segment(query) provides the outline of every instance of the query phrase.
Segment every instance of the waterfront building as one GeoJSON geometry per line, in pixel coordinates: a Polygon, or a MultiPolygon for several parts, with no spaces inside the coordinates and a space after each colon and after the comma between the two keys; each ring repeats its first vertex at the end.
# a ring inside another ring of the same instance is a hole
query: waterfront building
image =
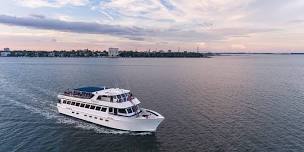
{"type": "Polygon", "coordinates": [[[2,51],[0,51],[0,55],[1,57],[5,57],[10,56],[11,53],[9,48],[4,48],[4,50],[2,51]]]}
{"type": "Polygon", "coordinates": [[[9,52],[11,50],[8,48],[4,48],[4,50],[5,52],[9,52]]]}
{"type": "Polygon", "coordinates": [[[119,49],[117,48],[109,48],[108,56],[111,57],[117,57],[119,54],[119,49]]]}

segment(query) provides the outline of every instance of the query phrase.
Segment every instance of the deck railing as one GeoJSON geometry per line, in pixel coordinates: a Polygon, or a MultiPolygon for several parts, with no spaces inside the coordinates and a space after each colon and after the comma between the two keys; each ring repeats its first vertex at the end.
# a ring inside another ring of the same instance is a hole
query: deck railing
{"type": "Polygon", "coordinates": [[[94,95],[91,93],[85,92],[74,90],[67,90],[62,93],[66,96],[74,97],[78,98],[87,99],[91,99],[94,95]]]}

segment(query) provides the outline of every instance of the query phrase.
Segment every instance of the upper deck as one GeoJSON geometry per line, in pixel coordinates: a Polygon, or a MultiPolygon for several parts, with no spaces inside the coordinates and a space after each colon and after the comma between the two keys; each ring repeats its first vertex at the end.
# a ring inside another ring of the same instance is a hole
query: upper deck
{"type": "Polygon", "coordinates": [[[140,102],[137,98],[133,97],[132,93],[129,90],[117,88],[95,87],[83,87],[85,88],[71,89],[70,89],[59,95],[58,97],[73,100],[80,100],[84,102],[97,104],[106,106],[119,107],[128,107],[136,105],[140,103],[140,102]]]}
{"type": "Polygon", "coordinates": [[[85,87],[74,89],[69,89],[65,91],[64,91],[63,95],[73,97],[85,99],[90,99],[94,96],[94,92],[95,92],[107,89],[105,86],[103,87],[85,87]]]}

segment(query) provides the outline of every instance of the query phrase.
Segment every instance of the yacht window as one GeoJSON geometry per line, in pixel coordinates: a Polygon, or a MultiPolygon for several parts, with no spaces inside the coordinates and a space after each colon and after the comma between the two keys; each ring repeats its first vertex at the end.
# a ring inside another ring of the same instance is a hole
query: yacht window
{"type": "Polygon", "coordinates": [[[91,109],[95,109],[95,106],[92,105],[90,108],[91,109]]]}
{"type": "Polygon", "coordinates": [[[98,111],[102,108],[98,106],[97,106],[95,110],[99,110],[98,111]]]}
{"type": "Polygon", "coordinates": [[[71,105],[75,105],[75,102],[72,102],[71,105]]]}
{"type": "Polygon", "coordinates": [[[124,99],[125,95],[125,94],[121,94],[121,95],[124,99]]]}
{"type": "Polygon", "coordinates": [[[105,95],[101,95],[103,96],[98,96],[97,100],[106,101],[110,101],[110,97],[105,95]]]}
{"type": "Polygon", "coordinates": [[[128,113],[132,113],[132,109],[130,108],[127,109],[128,113]]]}
{"type": "Polygon", "coordinates": [[[67,104],[70,104],[71,102],[72,101],[67,101],[67,104]]]}
{"type": "Polygon", "coordinates": [[[114,115],[117,115],[117,108],[114,108],[114,115]]]}
{"type": "Polygon", "coordinates": [[[66,100],[63,100],[63,103],[66,104],[66,100]]]}
{"type": "Polygon", "coordinates": [[[112,97],[115,99],[118,97],[114,96],[112,97]]]}
{"type": "Polygon", "coordinates": [[[86,104],[85,108],[89,108],[91,106],[88,104],[86,104]]]}
{"type": "Polygon", "coordinates": [[[121,113],[126,114],[126,110],[124,109],[118,109],[118,112],[121,113]]]}
{"type": "Polygon", "coordinates": [[[102,107],[101,111],[106,112],[107,110],[107,108],[106,107],[102,107]]]}
{"type": "Polygon", "coordinates": [[[80,104],[81,103],[76,103],[76,106],[79,106],[80,104]]]}
{"type": "Polygon", "coordinates": [[[58,103],[62,102],[60,101],[62,100],[58,99],[58,103]]]}
{"type": "Polygon", "coordinates": [[[109,108],[109,111],[110,113],[113,112],[113,108],[109,108]]]}
{"type": "Polygon", "coordinates": [[[122,97],[119,95],[117,95],[117,98],[120,99],[122,97]]]}
{"type": "Polygon", "coordinates": [[[137,106],[133,106],[132,108],[133,112],[137,112],[137,106]]]}
{"type": "Polygon", "coordinates": [[[113,96],[110,97],[110,102],[113,102],[113,96]]]}
{"type": "Polygon", "coordinates": [[[80,107],[84,107],[86,105],[82,103],[81,103],[80,107]]]}

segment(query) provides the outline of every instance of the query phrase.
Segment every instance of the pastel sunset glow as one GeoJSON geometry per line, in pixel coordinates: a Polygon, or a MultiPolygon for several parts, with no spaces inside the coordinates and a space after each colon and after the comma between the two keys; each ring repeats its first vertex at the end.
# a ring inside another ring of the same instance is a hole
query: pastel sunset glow
{"type": "Polygon", "coordinates": [[[180,49],[200,51],[223,52],[227,51],[232,52],[304,52],[304,0],[298,0],[186,0],[1,0],[0,19],[0,48],[8,47],[12,49],[21,49],[40,50],[85,49],[102,50],[112,47],[118,47],[122,50],[138,50],[145,51],[150,49],[153,50],[175,50],[180,49]]]}

